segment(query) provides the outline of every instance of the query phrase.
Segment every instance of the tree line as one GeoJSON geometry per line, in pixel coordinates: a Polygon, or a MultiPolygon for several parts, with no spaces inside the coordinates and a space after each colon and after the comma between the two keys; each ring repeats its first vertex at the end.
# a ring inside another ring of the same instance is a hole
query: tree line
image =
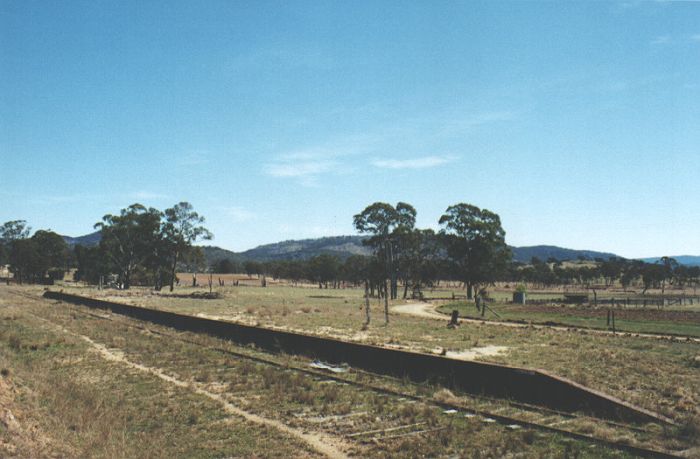
{"type": "Polygon", "coordinates": [[[18,282],[43,282],[61,278],[69,268],[76,267],[74,279],[96,284],[102,279],[112,279],[119,288],[127,289],[133,284],[175,288],[178,271],[242,272],[287,279],[294,283],[311,282],[322,288],[365,285],[368,297],[384,298],[385,313],[390,299],[421,296],[423,288],[438,285],[440,281],[455,281],[463,284],[466,298],[472,299],[481,289],[496,282],[514,282],[546,287],[559,285],[592,288],[620,283],[624,288],[640,285],[644,293],[651,288],[660,288],[663,293],[668,286],[697,286],[700,279],[700,267],[681,266],[674,258],[665,257],[656,263],[613,258],[580,265],[565,264],[556,259],[540,260],[534,257],[529,264],[514,262],[505,240],[505,233],[498,214],[469,204],[460,203],[448,207],[438,221],[439,231],[415,228],[417,210],[404,201],[393,205],[381,202],[371,204],[353,217],[354,228],[368,237],[363,241],[371,250],[372,256],[355,255],[343,260],[329,253],[306,260],[286,260],[269,262],[220,260],[207,267],[201,249],[194,243],[212,238],[212,233],[203,226],[205,221],[188,202],[181,202],[163,211],[133,203],[116,215],[107,214],[95,226],[101,233],[101,242],[95,247],[75,246],[71,251],[61,236],[49,230],[38,230],[30,237],[31,228],[22,220],[9,221],[0,227],[0,265],[9,265],[18,282]]]}
{"type": "Polygon", "coordinates": [[[122,209],[118,215],[107,214],[93,226],[101,231],[100,245],[93,247],[76,246],[72,252],[62,237],[54,232],[41,230],[29,237],[31,229],[23,219],[6,222],[0,229],[0,264],[9,264],[11,271],[18,282],[44,282],[62,278],[69,268],[78,267],[73,278],[95,284],[104,279],[114,277],[115,285],[126,290],[135,282],[144,285],[152,285],[157,291],[168,284],[173,291],[177,269],[186,260],[201,258],[201,251],[192,245],[197,241],[211,239],[213,234],[203,226],[205,219],[197,214],[190,203],[181,202],[163,211],[136,203],[122,209]]]}
{"type": "Polygon", "coordinates": [[[564,266],[564,262],[554,259],[549,259],[545,262],[533,256],[529,264],[512,262],[506,280],[528,283],[539,287],[562,286],[577,286],[585,288],[608,287],[618,283],[625,289],[635,286],[640,286],[644,295],[649,288],[660,289],[663,295],[668,286],[697,288],[700,283],[700,266],[688,266],[680,264],[673,257],[663,257],[654,263],[649,263],[639,260],[631,260],[613,257],[609,259],[596,258],[593,265],[573,266],[564,266]]]}

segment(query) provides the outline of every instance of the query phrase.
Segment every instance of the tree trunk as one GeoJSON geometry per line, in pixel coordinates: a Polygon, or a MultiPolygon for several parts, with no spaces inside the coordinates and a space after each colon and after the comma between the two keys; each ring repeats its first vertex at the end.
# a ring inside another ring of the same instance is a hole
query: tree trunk
{"type": "Polygon", "coordinates": [[[365,281],[365,306],[366,320],[365,325],[369,325],[370,321],[370,310],[369,289],[369,285],[368,281],[365,281]]]}
{"type": "Polygon", "coordinates": [[[179,252],[176,251],[173,262],[171,268],[171,277],[170,288],[170,292],[173,292],[176,277],[176,273],[177,263],[179,256],[179,252]]]}
{"type": "Polygon", "coordinates": [[[384,303],[385,321],[385,325],[389,325],[389,295],[387,282],[385,279],[384,284],[384,303]]]}
{"type": "Polygon", "coordinates": [[[473,295],[473,284],[470,282],[466,282],[466,290],[467,300],[471,300],[474,298],[473,295]]]}

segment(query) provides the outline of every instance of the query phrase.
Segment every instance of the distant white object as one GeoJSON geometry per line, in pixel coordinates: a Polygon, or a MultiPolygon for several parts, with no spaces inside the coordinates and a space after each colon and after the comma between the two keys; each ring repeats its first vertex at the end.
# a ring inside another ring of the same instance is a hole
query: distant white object
{"type": "Polygon", "coordinates": [[[313,368],[326,370],[335,373],[343,373],[349,370],[345,367],[335,366],[316,360],[308,365],[313,368]]]}
{"type": "Polygon", "coordinates": [[[448,409],[443,411],[444,414],[453,414],[457,413],[457,410],[455,409],[448,409]]]}

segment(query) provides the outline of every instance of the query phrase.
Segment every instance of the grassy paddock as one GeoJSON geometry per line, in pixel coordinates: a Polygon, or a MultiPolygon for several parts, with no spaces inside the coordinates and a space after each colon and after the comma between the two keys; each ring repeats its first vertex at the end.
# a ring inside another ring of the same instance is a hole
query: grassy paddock
{"type": "MultiPolygon", "coordinates": [[[[363,330],[364,315],[362,291],[358,289],[318,289],[273,285],[268,287],[233,287],[217,288],[221,298],[208,300],[157,295],[147,290],[134,289],[127,292],[108,290],[99,292],[92,289],[69,289],[73,293],[91,295],[132,304],[178,312],[283,329],[288,329],[380,345],[399,346],[423,352],[434,352],[444,349],[457,352],[487,346],[504,346],[506,351],[497,355],[477,357],[486,361],[543,369],[684,422],[700,415],[700,346],[695,343],[621,336],[603,336],[577,331],[564,332],[550,329],[501,327],[485,324],[464,324],[455,330],[446,328],[446,323],[409,316],[391,314],[389,327],[384,327],[383,306],[376,298],[372,300],[372,321],[368,329],[363,330]]],[[[175,293],[186,294],[203,289],[180,288],[175,293]]]]}
{"type": "MultiPolygon", "coordinates": [[[[288,435],[229,416],[213,402],[186,389],[174,387],[156,378],[104,360],[89,350],[85,342],[70,335],[48,328],[45,323],[25,313],[28,306],[14,307],[3,304],[0,308],[0,353],[1,381],[7,390],[1,399],[3,408],[12,412],[18,423],[11,428],[0,424],[0,457],[17,457],[249,457],[260,454],[259,442],[265,442],[267,455],[281,457],[290,455],[315,456],[307,447],[288,435]]],[[[49,316],[50,311],[34,306],[29,308],[36,313],[49,316]]],[[[113,341],[119,341],[118,332],[113,330],[113,341]]]]}
{"type": "MultiPolygon", "coordinates": [[[[458,310],[461,317],[491,320],[503,320],[538,323],[542,324],[553,323],[571,326],[605,330],[613,328],[607,324],[608,308],[597,308],[563,305],[521,305],[505,303],[489,303],[489,308],[483,317],[472,302],[458,301],[439,306],[438,311],[448,315],[454,310],[458,310]]],[[[700,337],[700,312],[692,311],[664,310],[654,308],[640,309],[611,308],[615,313],[615,325],[617,331],[630,332],[682,335],[700,337]]]]}
{"type": "MultiPolygon", "coordinates": [[[[22,389],[13,396],[1,399],[4,407],[15,411],[22,426],[33,425],[45,441],[43,449],[19,442],[13,432],[0,431],[4,451],[23,457],[67,456],[79,457],[314,457],[314,452],[276,430],[251,425],[234,416],[226,416],[220,406],[186,388],[174,387],[154,377],[99,358],[82,340],[60,330],[82,334],[137,363],[153,367],[197,387],[201,387],[242,408],[306,432],[320,432],[347,437],[348,453],[360,457],[428,457],[462,455],[469,457],[500,457],[516,451],[529,457],[628,457],[618,452],[528,430],[512,430],[472,418],[445,414],[434,406],[390,396],[289,371],[284,366],[304,363],[289,356],[265,356],[279,361],[282,367],[273,367],[217,352],[215,346],[260,356],[257,351],[201,335],[177,334],[189,340],[200,340],[203,346],[172,339],[137,328],[142,323],[118,317],[113,321],[87,314],[85,308],[42,300],[31,300],[8,296],[0,289],[0,350],[1,382],[22,389]],[[430,434],[385,437],[380,441],[371,441],[372,436],[349,436],[355,433],[417,424],[430,434]]],[[[417,390],[429,394],[433,389],[392,382],[400,390],[417,390]]],[[[150,330],[174,333],[155,325],[150,330]]],[[[667,438],[665,445],[676,445],[674,438],[667,438]]],[[[455,397],[448,393],[441,397],[455,397]]]]}

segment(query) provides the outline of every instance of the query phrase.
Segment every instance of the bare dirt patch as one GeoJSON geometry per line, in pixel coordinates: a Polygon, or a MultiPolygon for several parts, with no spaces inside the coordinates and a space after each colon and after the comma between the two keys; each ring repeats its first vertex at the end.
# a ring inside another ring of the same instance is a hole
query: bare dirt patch
{"type": "Polygon", "coordinates": [[[435,306],[430,303],[424,302],[411,302],[401,305],[393,306],[392,311],[401,314],[406,314],[426,318],[442,320],[448,321],[450,319],[445,315],[435,311],[435,306]]]}
{"type": "Polygon", "coordinates": [[[349,457],[340,449],[343,442],[340,438],[335,438],[328,435],[316,432],[304,432],[286,425],[278,421],[260,416],[243,410],[224,399],[220,394],[214,393],[204,388],[204,385],[193,382],[186,382],[166,374],[159,368],[150,367],[129,361],[120,351],[109,349],[103,345],[96,342],[84,335],[78,335],[105,359],[123,364],[129,367],[155,376],[177,387],[188,388],[195,392],[221,404],[228,413],[242,417],[251,422],[262,425],[275,428],[301,440],[317,451],[333,459],[339,459],[349,457]]]}
{"type": "Polygon", "coordinates": [[[505,346],[501,346],[489,345],[491,346],[476,347],[459,351],[452,351],[448,350],[445,355],[445,357],[462,360],[474,360],[483,357],[489,357],[502,355],[508,352],[509,347],[505,346]]]}

